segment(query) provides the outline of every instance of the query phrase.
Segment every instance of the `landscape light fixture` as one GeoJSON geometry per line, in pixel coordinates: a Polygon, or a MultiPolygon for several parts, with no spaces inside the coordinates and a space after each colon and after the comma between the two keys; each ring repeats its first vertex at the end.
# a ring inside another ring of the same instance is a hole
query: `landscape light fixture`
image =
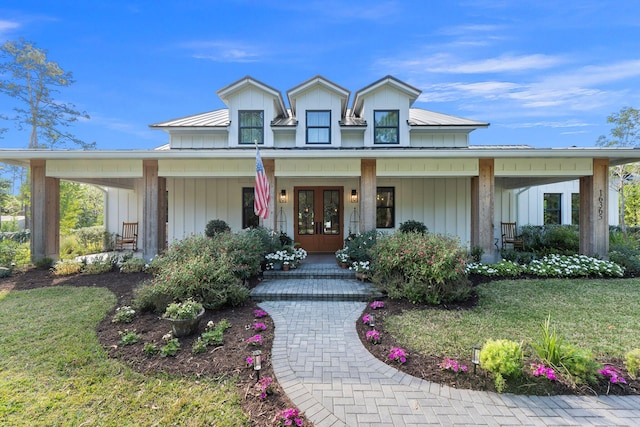
{"type": "Polygon", "coordinates": [[[481,347],[475,344],[472,348],[472,355],[471,362],[473,363],[474,367],[474,374],[476,374],[476,371],[477,367],[480,363],[480,355],[481,347]]]}
{"type": "Polygon", "coordinates": [[[369,316],[369,324],[371,328],[374,328],[375,326],[374,316],[375,315],[371,314],[369,316]]]}
{"type": "Polygon", "coordinates": [[[287,203],[287,194],[286,189],[281,189],[280,193],[280,197],[279,198],[280,203],[287,203]]]}
{"type": "Polygon", "coordinates": [[[256,350],[252,353],[254,357],[254,370],[256,371],[258,380],[259,380],[260,376],[261,364],[261,350],[256,350]]]}
{"type": "Polygon", "coordinates": [[[352,189],[351,192],[351,199],[350,197],[351,203],[356,203],[358,202],[358,198],[357,191],[356,189],[352,189]]]}

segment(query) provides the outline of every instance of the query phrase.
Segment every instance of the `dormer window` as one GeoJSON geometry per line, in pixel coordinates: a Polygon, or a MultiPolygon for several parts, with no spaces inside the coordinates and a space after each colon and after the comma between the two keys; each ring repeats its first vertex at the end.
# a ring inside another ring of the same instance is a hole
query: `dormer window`
{"type": "Polygon", "coordinates": [[[306,113],[306,144],[331,144],[331,111],[314,111],[308,110],[306,113]]]}
{"type": "Polygon", "coordinates": [[[399,110],[374,110],[374,144],[399,144],[399,110]]]}
{"type": "Polygon", "coordinates": [[[263,144],[264,140],[264,112],[261,110],[241,110],[239,113],[239,144],[254,144],[254,140],[259,144],[263,144]]]}

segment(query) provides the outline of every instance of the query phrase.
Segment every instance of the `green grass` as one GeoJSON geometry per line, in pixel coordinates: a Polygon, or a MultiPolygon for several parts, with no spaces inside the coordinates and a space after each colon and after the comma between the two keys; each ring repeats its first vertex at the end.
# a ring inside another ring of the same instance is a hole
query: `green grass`
{"type": "Polygon", "coordinates": [[[26,291],[0,292],[0,425],[63,426],[97,425],[104,426],[127,426],[173,425],[196,426],[206,425],[227,426],[247,425],[248,421],[240,406],[240,400],[232,383],[203,378],[195,379],[161,375],[147,376],[134,372],[120,362],[109,359],[98,342],[94,328],[116,302],[114,295],[103,288],[85,288],[57,287],[26,291]]]}
{"type": "Polygon", "coordinates": [[[595,280],[585,279],[548,279],[544,280],[504,280],[478,286],[479,304],[474,310],[461,311],[431,310],[412,310],[400,316],[393,316],[385,322],[386,329],[404,345],[426,354],[446,357],[469,358],[472,345],[481,345],[489,339],[508,339],[529,344],[540,336],[540,327],[550,313],[551,325],[555,325],[558,333],[567,342],[592,351],[596,357],[614,357],[623,358],[626,352],[640,346],[640,279],[595,280]]]}

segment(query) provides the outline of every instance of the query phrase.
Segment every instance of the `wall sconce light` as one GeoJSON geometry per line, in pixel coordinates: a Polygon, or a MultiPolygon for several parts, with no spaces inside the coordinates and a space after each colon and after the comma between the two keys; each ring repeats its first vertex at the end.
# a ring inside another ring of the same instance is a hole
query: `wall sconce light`
{"type": "Polygon", "coordinates": [[[472,348],[472,355],[471,362],[473,363],[474,367],[474,374],[476,374],[476,369],[480,362],[480,358],[479,360],[480,355],[481,347],[475,344],[472,348]]]}
{"type": "Polygon", "coordinates": [[[351,192],[351,199],[350,197],[351,203],[356,203],[358,202],[358,198],[357,191],[356,189],[352,189],[351,192]]]}
{"type": "Polygon", "coordinates": [[[286,189],[281,189],[279,199],[280,203],[287,203],[287,194],[286,189]]]}

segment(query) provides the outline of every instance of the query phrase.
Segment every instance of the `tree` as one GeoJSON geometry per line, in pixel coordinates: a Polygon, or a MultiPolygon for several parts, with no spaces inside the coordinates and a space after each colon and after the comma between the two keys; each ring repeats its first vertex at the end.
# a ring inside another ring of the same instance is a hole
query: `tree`
{"type": "MultiPolygon", "coordinates": [[[[610,131],[611,138],[601,135],[596,142],[598,146],[607,147],[636,147],[640,145],[640,110],[629,107],[623,107],[620,111],[607,117],[607,122],[615,126],[610,131]]],[[[637,163],[630,165],[619,165],[611,168],[611,173],[613,177],[613,184],[615,189],[620,195],[619,221],[625,241],[627,236],[625,217],[626,205],[625,186],[633,177],[638,175],[639,168],[637,163]]]]}
{"type": "Polygon", "coordinates": [[[85,149],[95,148],[95,143],[85,143],[64,129],[80,118],[89,118],[88,114],[77,110],[73,104],[60,102],[54,95],[60,92],[59,88],[66,87],[74,82],[71,72],[66,72],[55,62],[48,60],[46,50],[37,48],[34,43],[21,39],[17,41],[7,41],[0,48],[0,54],[4,62],[0,62],[0,92],[5,94],[19,101],[19,105],[14,108],[16,115],[10,120],[15,120],[18,129],[22,131],[25,127],[30,130],[29,149],[47,148],[53,149],[56,145],[65,145],[68,141],[85,149]]]}

